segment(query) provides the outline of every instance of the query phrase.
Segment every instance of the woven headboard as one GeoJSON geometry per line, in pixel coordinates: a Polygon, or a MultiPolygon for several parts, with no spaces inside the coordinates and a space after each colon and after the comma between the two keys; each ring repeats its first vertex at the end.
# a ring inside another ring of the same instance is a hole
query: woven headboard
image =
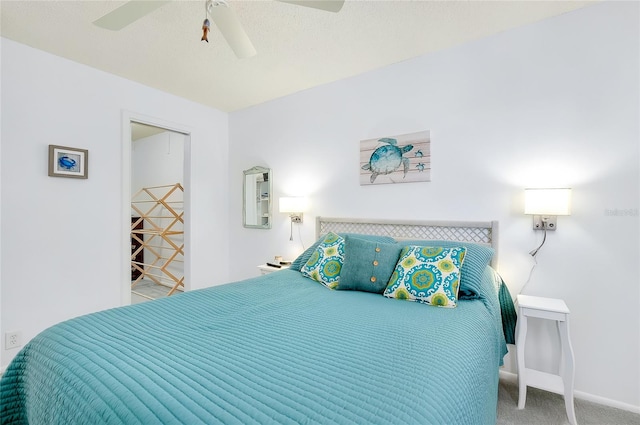
{"type": "Polygon", "coordinates": [[[498,250],[498,221],[477,222],[457,221],[434,221],[390,220],[377,220],[317,217],[316,222],[316,240],[329,232],[342,233],[354,233],[389,236],[399,240],[406,239],[425,239],[470,242],[492,247],[496,252],[490,264],[495,268],[497,264],[498,250]]]}

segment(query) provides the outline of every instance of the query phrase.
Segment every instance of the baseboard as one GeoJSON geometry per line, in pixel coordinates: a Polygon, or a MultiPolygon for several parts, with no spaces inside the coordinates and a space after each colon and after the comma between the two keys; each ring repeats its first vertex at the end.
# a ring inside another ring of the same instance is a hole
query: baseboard
{"type": "MultiPolygon", "coordinates": [[[[640,414],[640,407],[599,396],[585,392],[576,390],[574,393],[575,398],[614,408],[632,412],[633,413],[640,414]]],[[[511,382],[517,382],[518,379],[517,374],[500,369],[499,374],[500,379],[511,382]]]]}
{"type": "Polygon", "coordinates": [[[517,374],[500,369],[499,371],[499,375],[500,379],[505,380],[511,382],[516,382],[518,381],[517,374]]]}
{"type": "Polygon", "coordinates": [[[636,406],[629,404],[606,398],[588,393],[581,391],[574,391],[575,397],[580,399],[598,404],[604,405],[627,411],[629,411],[633,413],[640,414],[640,406],[636,406]]]}

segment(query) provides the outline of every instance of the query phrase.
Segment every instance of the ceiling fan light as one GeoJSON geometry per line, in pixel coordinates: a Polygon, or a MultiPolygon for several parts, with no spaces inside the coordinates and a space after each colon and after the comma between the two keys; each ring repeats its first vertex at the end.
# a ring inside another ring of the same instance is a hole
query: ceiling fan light
{"type": "Polygon", "coordinates": [[[228,2],[225,0],[206,0],[205,5],[206,13],[211,14],[214,7],[228,7],[228,2]]]}

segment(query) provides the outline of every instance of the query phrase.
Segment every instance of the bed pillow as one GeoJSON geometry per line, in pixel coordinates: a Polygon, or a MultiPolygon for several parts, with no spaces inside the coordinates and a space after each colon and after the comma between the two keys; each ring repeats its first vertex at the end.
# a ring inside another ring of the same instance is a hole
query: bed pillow
{"type": "Polygon", "coordinates": [[[338,285],[335,289],[342,290],[354,290],[382,294],[385,289],[398,260],[402,246],[396,243],[386,243],[362,239],[345,234],[344,260],[338,285]]]}
{"type": "Polygon", "coordinates": [[[424,246],[406,246],[402,250],[397,264],[383,295],[386,297],[420,302],[436,306],[452,308],[456,307],[462,267],[467,249],[461,246],[456,247],[424,246]]]}
{"type": "Polygon", "coordinates": [[[462,242],[439,240],[407,240],[401,242],[408,245],[429,246],[453,247],[460,246],[467,248],[464,262],[461,269],[461,278],[459,292],[459,299],[473,299],[478,298],[481,293],[482,277],[485,269],[491,260],[495,252],[493,248],[487,246],[469,242],[462,242]]]}
{"type": "MultiPolygon", "coordinates": [[[[320,243],[324,240],[324,236],[322,236],[312,245],[308,248],[293,261],[290,267],[291,270],[301,271],[302,266],[307,262],[320,243]]],[[[393,243],[396,241],[392,237],[386,236],[371,235],[352,233],[343,233],[341,232],[337,234],[342,237],[351,236],[370,241],[382,242],[387,243],[393,243]]]]}
{"type": "Polygon", "coordinates": [[[301,269],[303,275],[321,283],[331,289],[333,289],[338,285],[344,256],[344,238],[330,231],[317,246],[316,250],[312,253],[308,260],[301,269]]]}

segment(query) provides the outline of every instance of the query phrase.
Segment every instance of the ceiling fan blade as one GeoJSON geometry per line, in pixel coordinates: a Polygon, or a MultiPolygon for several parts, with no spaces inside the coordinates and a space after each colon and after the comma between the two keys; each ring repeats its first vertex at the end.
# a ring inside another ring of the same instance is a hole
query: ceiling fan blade
{"type": "Polygon", "coordinates": [[[247,58],[255,55],[256,51],[252,43],[243,28],[234,11],[229,7],[225,5],[219,5],[211,8],[209,12],[212,19],[221,32],[227,42],[238,58],[247,58]]]}
{"type": "Polygon", "coordinates": [[[279,1],[296,5],[313,8],[336,13],[340,11],[344,4],[344,0],[277,0],[279,1]]]}
{"type": "Polygon", "coordinates": [[[161,1],[130,1],[121,6],[93,22],[96,25],[102,28],[116,31],[120,30],[157,9],[170,2],[170,0],[163,0],[161,1]]]}

